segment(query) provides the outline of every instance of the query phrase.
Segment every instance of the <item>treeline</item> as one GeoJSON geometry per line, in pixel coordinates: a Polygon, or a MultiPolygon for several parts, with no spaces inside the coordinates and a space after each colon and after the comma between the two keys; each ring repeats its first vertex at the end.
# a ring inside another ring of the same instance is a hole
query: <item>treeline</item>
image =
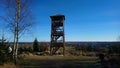
{"type": "Polygon", "coordinates": [[[67,44],[68,47],[72,47],[68,50],[71,54],[76,55],[85,55],[86,53],[86,56],[89,52],[89,56],[91,51],[91,55],[97,55],[95,54],[101,53],[108,55],[113,54],[119,55],[120,53],[120,44],[113,44],[104,46],[102,45],[87,45],[73,44],[67,44]],[[94,54],[93,54],[93,53],[94,53],[94,54]]]}
{"type": "MultiPolygon", "coordinates": [[[[33,44],[31,48],[28,44],[28,46],[19,47],[18,50],[18,55],[19,55],[24,53],[25,54],[29,53],[37,55],[39,55],[50,54],[45,52],[48,51],[49,46],[47,45],[49,44],[42,42],[40,44],[36,38],[33,42],[33,44]]],[[[0,39],[0,64],[3,64],[8,62],[12,62],[13,60],[13,56],[12,58],[13,54],[13,45],[11,45],[8,41],[7,43],[6,39],[2,39],[4,38],[0,39]]]]}
{"type": "MultiPolygon", "coordinates": [[[[101,53],[103,53],[107,55],[112,54],[118,54],[116,55],[120,54],[120,45],[118,44],[113,44],[104,46],[102,45],[87,45],[73,44],[67,44],[67,42],[65,46],[66,48],[66,53],[69,53],[69,55],[79,55],[77,56],[81,55],[86,56],[86,55],[91,56],[96,56],[96,54],[101,53]]],[[[20,47],[18,53],[19,51],[19,55],[20,54],[24,52],[36,53],[38,52],[41,53],[39,52],[43,53],[39,55],[42,55],[47,52],[48,52],[47,55],[49,55],[49,48],[50,44],[45,42],[41,42],[40,44],[36,38],[33,43],[33,46],[32,47],[28,47],[24,46],[25,47],[20,47]]]]}
{"type": "Polygon", "coordinates": [[[31,46],[28,45],[28,46],[19,47],[18,52],[18,54],[27,53],[32,53],[36,55],[41,55],[45,54],[46,51],[48,51],[49,45],[47,43],[43,42],[39,43],[37,39],[37,38],[33,41],[33,45],[31,46]]]}
{"type": "MultiPolygon", "coordinates": [[[[98,53],[102,53],[107,55],[111,55],[115,54],[116,55],[120,55],[120,45],[118,44],[114,44],[105,46],[101,45],[88,45],[72,44],[67,44],[66,42],[65,47],[66,52],[65,50],[66,55],[71,55],[78,56],[82,55],[83,56],[97,56],[98,53]]],[[[19,55],[25,53],[23,54],[28,53],[30,53],[34,55],[50,55],[50,51],[49,48],[50,44],[45,42],[41,42],[39,43],[37,39],[37,37],[33,42],[32,46],[23,46],[19,47],[18,52],[19,55]]],[[[8,42],[4,39],[5,40],[1,39],[0,40],[0,60],[1,58],[0,63],[3,63],[7,61],[11,61],[12,59],[12,53],[13,51],[9,53],[9,47],[11,47],[13,46],[8,43],[10,42],[8,42]]],[[[57,52],[60,54],[60,51],[57,52]]]]}

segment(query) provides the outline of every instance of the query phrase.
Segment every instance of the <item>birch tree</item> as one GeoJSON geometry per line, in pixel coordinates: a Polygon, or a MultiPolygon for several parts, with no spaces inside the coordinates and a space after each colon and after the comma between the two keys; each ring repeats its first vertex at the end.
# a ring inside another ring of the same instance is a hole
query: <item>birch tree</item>
{"type": "Polygon", "coordinates": [[[18,49],[18,45],[19,39],[28,29],[29,31],[29,28],[33,25],[34,21],[34,19],[33,19],[29,5],[30,0],[2,0],[3,3],[5,8],[6,8],[5,11],[5,16],[0,17],[6,22],[7,22],[8,26],[8,27],[13,34],[14,36],[14,43],[13,54],[13,58],[15,61],[16,64],[18,49]]]}

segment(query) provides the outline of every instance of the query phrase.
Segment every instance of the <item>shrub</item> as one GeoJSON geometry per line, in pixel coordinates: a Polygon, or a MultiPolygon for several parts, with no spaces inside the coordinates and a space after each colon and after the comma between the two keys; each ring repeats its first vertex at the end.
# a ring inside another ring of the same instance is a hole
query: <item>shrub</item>
{"type": "Polygon", "coordinates": [[[17,50],[19,50],[19,54],[22,54],[24,52],[32,52],[32,48],[30,47],[21,47],[17,50]]]}
{"type": "Polygon", "coordinates": [[[44,51],[48,50],[48,46],[47,43],[41,42],[39,48],[40,53],[41,52],[46,52],[44,51]]]}

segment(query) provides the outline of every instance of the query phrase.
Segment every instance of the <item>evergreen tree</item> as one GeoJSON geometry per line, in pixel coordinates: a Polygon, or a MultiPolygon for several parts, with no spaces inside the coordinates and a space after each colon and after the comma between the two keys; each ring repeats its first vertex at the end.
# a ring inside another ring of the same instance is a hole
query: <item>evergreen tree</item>
{"type": "Polygon", "coordinates": [[[36,37],[33,43],[33,50],[34,52],[38,52],[39,50],[39,44],[37,39],[36,37]]]}
{"type": "Polygon", "coordinates": [[[0,64],[4,64],[3,63],[11,61],[11,55],[8,50],[9,46],[6,44],[8,44],[4,38],[4,37],[3,35],[1,40],[0,38],[0,56],[1,60],[0,58],[0,64]]]}

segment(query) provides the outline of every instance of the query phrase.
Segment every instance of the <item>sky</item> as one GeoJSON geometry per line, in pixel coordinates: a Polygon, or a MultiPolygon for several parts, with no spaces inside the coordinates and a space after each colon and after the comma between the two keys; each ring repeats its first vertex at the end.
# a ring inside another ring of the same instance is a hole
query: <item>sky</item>
{"type": "MultiPolygon", "coordinates": [[[[120,35],[120,0],[32,0],[30,4],[30,5],[32,12],[33,16],[35,19],[35,24],[31,30],[21,37],[19,41],[24,42],[24,41],[28,42],[32,42],[36,38],[40,41],[50,41],[51,21],[50,16],[56,14],[61,14],[65,15],[65,40],[68,41],[117,41],[117,39],[120,35]]],[[[12,41],[13,35],[9,33],[5,32],[5,34],[10,41],[12,41]]],[[[4,22],[0,21],[0,30],[2,33],[2,28],[4,28],[4,27],[2,23],[4,22]]],[[[5,12],[0,9],[0,15],[1,15],[5,12]]]]}

